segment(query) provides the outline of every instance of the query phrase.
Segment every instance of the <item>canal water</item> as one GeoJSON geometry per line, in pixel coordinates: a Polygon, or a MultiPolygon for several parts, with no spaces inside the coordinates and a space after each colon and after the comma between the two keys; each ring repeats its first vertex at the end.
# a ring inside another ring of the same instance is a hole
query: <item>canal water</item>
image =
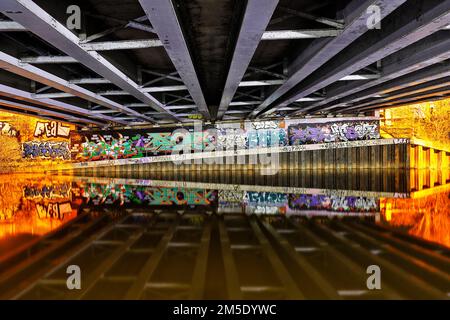
{"type": "Polygon", "coordinates": [[[141,173],[127,176],[98,175],[89,177],[72,175],[2,175],[0,182],[0,297],[24,299],[103,299],[302,299],[307,298],[358,299],[421,298],[448,298],[450,291],[450,177],[448,172],[397,170],[347,170],[313,172],[287,170],[267,177],[253,172],[236,172],[232,174],[208,172],[141,173]],[[67,290],[67,267],[79,266],[81,275],[81,290],[67,290]],[[381,290],[368,287],[369,266],[378,266],[381,271],[381,290]]]}

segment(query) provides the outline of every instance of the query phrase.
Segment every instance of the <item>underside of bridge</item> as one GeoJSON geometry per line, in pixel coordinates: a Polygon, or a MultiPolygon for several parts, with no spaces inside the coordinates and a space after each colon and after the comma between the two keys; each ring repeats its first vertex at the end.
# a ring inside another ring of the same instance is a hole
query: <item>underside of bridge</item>
{"type": "Polygon", "coordinates": [[[4,0],[0,0],[0,298],[6,299],[390,299],[447,299],[450,289],[450,0],[4,0]],[[81,288],[65,279],[72,271],[84,273],[81,288]]]}
{"type": "Polygon", "coordinates": [[[1,67],[0,90],[2,108],[70,121],[79,125],[112,126],[126,126],[188,122],[198,118],[208,121],[231,120],[311,115],[370,114],[383,107],[441,99],[448,96],[448,57],[450,49],[448,25],[448,1],[432,0],[349,1],[275,0],[224,1],[218,0],[166,1],[124,0],[96,1],[49,0],[29,1],[3,0],[0,6],[1,67]]]}

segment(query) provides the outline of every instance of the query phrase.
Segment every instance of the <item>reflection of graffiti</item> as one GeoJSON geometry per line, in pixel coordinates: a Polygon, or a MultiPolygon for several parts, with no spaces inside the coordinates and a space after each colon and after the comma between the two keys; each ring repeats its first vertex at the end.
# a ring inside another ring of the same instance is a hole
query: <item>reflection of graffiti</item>
{"type": "Polygon", "coordinates": [[[40,137],[44,135],[44,133],[47,138],[54,138],[59,137],[68,138],[70,133],[70,127],[66,126],[65,126],[61,123],[56,121],[46,122],[42,122],[38,121],[36,124],[34,134],[35,137],[40,137]]]}
{"type": "Polygon", "coordinates": [[[246,207],[245,212],[247,214],[255,214],[262,215],[266,214],[268,215],[281,214],[285,214],[285,207],[267,206],[253,206],[249,207],[246,207]]]}
{"type": "Polygon", "coordinates": [[[244,191],[223,190],[222,190],[219,190],[219,201],[228,202],[237,202],[241,203],[243,201],[244,195],[244,191]]]}
{"type": "Polygon", "coordinates": [[[323,210],[341,212],[377,212],[379,209],[379,205],[376,198],[356,197],[348,196],[344,197],[338,196],[314,195],[301,194],[299,195],[290,195],[289,200],[289,207],[294,210],[323,210]]]}
{"type": "Polygon", "coordinates": [[[62,159],[66,160],[70,159],[70,153],[69,146],[67,142],[49,142],[29,141],[31,142],[26,142],[22,144],[23,156],[25,158],[30,158],[34,159],[38,158],[51,159],[62,159]]]}
{"type": "Polygon", "coordinates": [[[291,145],[305,144],[310,143],[335,142],[359,140],[377,139],[380,137],[379,132],[378,121],[340,121],[342,122],[310,124],[304,123],[289,126],[288,129],[289,140],[291,145]]]}
{"type": "Polygon", "coordinates": [[[9,123],[5,122],[0,122],[0,134],[5,136],[16,137],[18,136],[19,132],[12,126],[9,123]]]}
{"type": "Polygon", "coordinates": [[[82,196],[86,198],[91,199],[94,204],[112,204],[118,202],[121,204],[128,203],[156,205],[210,205],[217,197],[217,192],[212,190],[177,188],[166,188],[150,187],[126,185],[94,184],[90,184],[82,187],[82,196]]]}
{"type": "Polygon", "coordinates": [[[49,218],[63,220],[65,215],[70,213],[72,212],[71,203],[69,202],[65,202],[61,203],[57,202],[55,203],[49,203],[45,205],[41,204],[36,204],[36,208],[38,217],[41,219],[49,218]]]}
{"type": "Polygon", "coordinates": [[[29,199],[44,198],[48,199],[61,198],[69,198],[70,194],[71,186],[69,183],[65,183],[61,184],[52,185],[36,186],[24,186],[23,192],[24,198],[29,199]]]}
{"type": "Polygon", "coordinates": [[[287,194],[283,193],[267,192],[250,192],[250,191],[245,193],[244,198],[244,202],[249,204],[252,205],[263,205],[263,204],[267,205],[282,206],[286,205],[288,201],[287,198],[287,194]]]}

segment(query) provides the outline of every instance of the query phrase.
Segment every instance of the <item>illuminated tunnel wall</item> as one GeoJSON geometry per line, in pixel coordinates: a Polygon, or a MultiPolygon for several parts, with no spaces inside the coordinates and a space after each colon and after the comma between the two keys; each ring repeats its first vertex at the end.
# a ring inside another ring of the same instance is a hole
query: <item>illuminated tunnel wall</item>
{"type": "Polygon", "coordinates": [[[71,160],[70,147],[70,133],[75,130],[75,126],[65,123],[5,112],[0,112],[0,167],[13,169],[19,167],[28,167],[30,163],[34,164],[38,163],[44,166],[54,163],[66,162],[71,160]]]}

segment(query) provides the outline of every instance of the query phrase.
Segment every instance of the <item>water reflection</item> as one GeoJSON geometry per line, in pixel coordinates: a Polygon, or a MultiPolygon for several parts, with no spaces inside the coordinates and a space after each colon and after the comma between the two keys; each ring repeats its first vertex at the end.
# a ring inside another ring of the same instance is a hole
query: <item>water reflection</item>
{"type": "Polygon", "coordinates": [[[69,177],[49,177],[41,176],[41,177],[22,175],[3,175],[0,182],[0,254],[5,251],[10,249],[30,240],[37,238],[54,230],[76,217],[79,203],[77,199],[73,199],[71,190],[72,186],[72,179],[69,177]]]}
{"type": "Polygon", "coordinates": [[[402,199],[396,198],[381,198],[380,202],[381,204],[382,224],[401,229],[411,235],[441,244],[450,247],[450,184],[416,192],[412,192],[410,197],[402,199]]]}
{"type": "Polygon", "coordinates": [[[277,215],[336,216],[372,216],[374,221],[403,230],[412,235],[443,244],[450,247],[450,184],[408,193],[402,192],[379,192],[272,186],[250,185],[238,185],[223,183],[211,183],[176,181],[91,177],[4,175],[0,183],[0,241],[6,243],[12,238],[32,238],[46,234],[74,218],[81,207],[113,207],[120,210],[144,210],[149,207],[181,210],[201,208],[204,212],[221,214],[232,213],[277,215]]]}
{"type": "Polygon", "coordinates": [[[279,184],[269,185],[255,184],[250,180],[237,184],[220,181],[209,182],[96,177],[7,175],[2,177],[0,188],[0,297],[43,298],[68,298],[63,282],[66,264],[77,264],[89,272],[87,280],[92,286],[72,296],[80,298],[245,298],[345,298],[440,297],[442,292],[448,292],[449,251],[445,247],[450,247],[450,184],[422,186],[389,185],[388,189],[327,189],[325,184],[305,187],[279,184]],[[392,287],[378,295],[365,289],[365,265],[382,264],[392,287]],[[410,283],[398,285],[398,277],[405,276],[405,272],[426,276],[427,285],[410,283]],[[46,286],[37,281],[39,272],[47,277],[46,286]],[[195,282],[204,276],[204,287],[197,288],[195,282]],[[235,287],[229,277],[235,277],[240,284],[235,287]]]}

